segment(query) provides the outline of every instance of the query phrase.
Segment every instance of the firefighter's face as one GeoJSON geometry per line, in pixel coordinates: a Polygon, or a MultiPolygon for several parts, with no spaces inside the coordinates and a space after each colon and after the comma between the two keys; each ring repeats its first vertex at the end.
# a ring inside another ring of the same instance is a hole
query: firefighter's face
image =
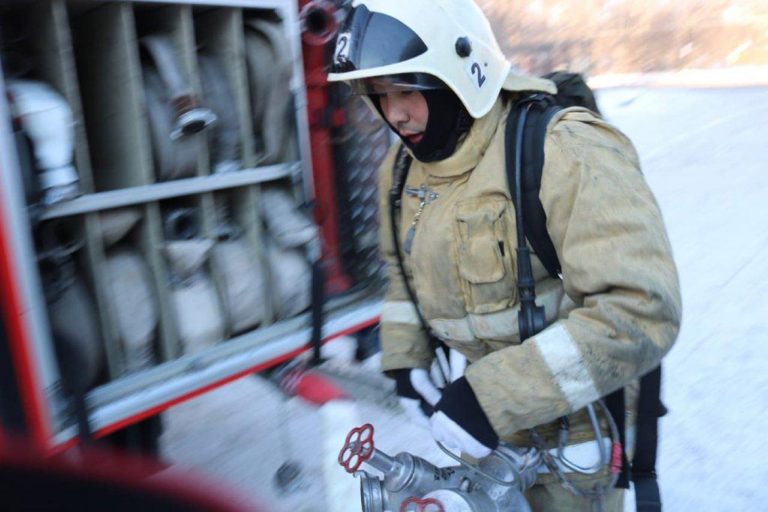
{"type": "MultiPolygon", "coordinates": [[[[421,92],[409,90],[386,91],[384,83],[378,95],[381,110],[386,119],[398,132],[400,136],[406,139],[414,146],[422,139],[427,125],[429,112],[426,100],[421,92]]],[[[374,81],[373,86],[375,92],[377,88],[374,81]]]]}

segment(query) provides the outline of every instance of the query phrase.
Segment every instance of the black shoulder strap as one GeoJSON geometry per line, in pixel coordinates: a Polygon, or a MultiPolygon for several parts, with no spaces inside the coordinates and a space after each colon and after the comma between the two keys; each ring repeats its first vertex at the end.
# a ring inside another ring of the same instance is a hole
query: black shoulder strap
{"type": "Polygon", "coordinates": [[[637,417],[635,451],[632,463],[631,475],[635,488],[637,512],[662,512],[661,501],[656,472],[656,461],[658,438],[658,418],[666,414],[666,409],[660,399],[661,373],[661,365],[643,377],[640,382],[637,417]]]}
{"type": "MultiPolygon", "coordinates": [[[[532,103],[528,112],[523,133],[522,172],[522,207],[525,217],[525,234],[535,253],[552,277],[558,278],[560,271],[560,263],[547,229],[545,212],[539,198],[539,193],[544,162],[544,141],[548,124],[552,118],[561,108],[546,95],[536,95],[524,101],[532,103]]],[[[516,126],[521,110],[519,103],[511,109],[507,120],[508,126],[516,126]]],[[[511,178],[513,170],[508,164],[507,169],[511,196],[514,203],[516,198],[515,181],[511,178]]],[[[515,136],[507,138],[506,155],[513,155],[515,151],[515,136]]]]}
{"type": "MultiPolygon", "coordinates": [[[[527,116],[523,130],[522,175],[521,180],[523,217],[525,225],[522,229],[536,254],[552,277],[558,278],[561,270],[560,264],[546,225],[546,214],[539,198],[544,160],[544,143],[547,127],[552,118],[562,107],[550,96],[536,94],[517,103],[510,111],[507,121],[506,151],[508,180],[512,199],[516,205],[516,194],[514,172],[509,155],[514,155],[516,150],[516,127],[522,111],[527,107],[527,116]]],[[[666,411],[660,399],[661,366],[640,379],[640,395],[638,404],[634,459],[631,465],[627,462],[626,453],[622,454],[623,465],[617,487],[628,488],[630,478],[635,485],[637,512],[661,512],[661,503],[655,468],[658,436],[658,418],[664,415],[666,411]]],[[[606,404],[618,427],[623,448],[625,446],[624,419],[625,403],[624,390],[620,389],[605,397],[606,404]]]]}
{"type": "Polygon", "coordinates": [[[626,450],[626,430],[625,413],[626,409],[625,392],[624,388],[621,388],[604,397],[604,402],[608,410],[616,425],[619,435],[619,439],[622,447],[621,454],[621,467],[615,487],[625,489],[629,489],[629,485],[631,478],[631,466],[628,460],[626,450]]]}

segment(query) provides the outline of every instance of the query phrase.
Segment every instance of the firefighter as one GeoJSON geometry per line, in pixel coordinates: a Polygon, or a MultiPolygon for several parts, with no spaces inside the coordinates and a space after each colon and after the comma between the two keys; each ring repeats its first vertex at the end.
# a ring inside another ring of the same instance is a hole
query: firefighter
{"type": "MultiPolygon", "coordinates": [[[[556,446],[560,418],[567,415],[570,425],[567,451],[574,460],[594,455],[595,438],[585,406],[624,386],[630,426],[636,409],[637,379],[657,366],[678,335],[681,312],[678,278],[660,210],[642,175],[636,150],[620,131],[584,108],[571,108],[558,112],[547,127],[540,197],[547,219],[546,225],[562,267],[561,279],[551,278],[534,254],[532,260],[538,300],[546,306],[548,327],[531,338],[520,340],[517,318],[519,304],[516,277],[516,221],[506,177],[504,129],[508,112],[524,93],[557,91],[552,81],[515,74],[501,52],[486,17],[472,0],[355,0],[337,39],[329,81],[345,81],[386,121],[399,138],[380,168],[381,249],[388,265],[388,285],[381,320],[382,370],[396,379],[398,394],[433,405],[429,420],[433,438],[474,457],[486,456],[501,440],[518,445],[530,445],[528,429],[535,428],[548,445],[556,446]],[[403,267],[429,330],[470,361],[464,375],[440,390],[427,371],[434,356],[413,301],[409,299],[391,236],[393,228],[399,236],[403,267]],[[391,226],[387,215],[393,167],[401,144],[412,156],[400,205],[399,225],[391,226]]],[[[554,475],[544,472],[526,495],[534,510],[559,511],[592,510],[592,500],[566,491],[554,475]]],[[[603,511],[623,511],[623,491],[607,488],[602,500],[603,511]]],[[[583,489],[608,480],[604,469],[597,473],[568,475],[583,489]]]]}

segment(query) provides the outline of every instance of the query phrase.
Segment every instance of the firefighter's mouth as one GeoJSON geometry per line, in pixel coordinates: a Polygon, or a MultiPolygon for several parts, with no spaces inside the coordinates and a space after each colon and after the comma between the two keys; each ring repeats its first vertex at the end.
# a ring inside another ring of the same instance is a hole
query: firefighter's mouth
{"type": "Polygon", "coordinates": [[[404,135],[403,136],[410,144],[415,146],[417,144],[423,139],[423,133],[416,133],[418,134],[404,135]]]}

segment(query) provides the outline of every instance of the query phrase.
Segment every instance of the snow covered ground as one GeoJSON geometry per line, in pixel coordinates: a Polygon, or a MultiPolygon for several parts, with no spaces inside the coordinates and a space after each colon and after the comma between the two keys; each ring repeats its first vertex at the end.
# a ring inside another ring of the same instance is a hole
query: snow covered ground
{"type": "MultiPolygon", "coordinates": [[[[763,267],[768,258],[768,88],[691,89],[679,88],[619,88],[602,90],[598,98],[606,116],[626,132],[638,147],[646,175],[663,209],[681,275],[685,319],[678,342],[665,361],[663,395],[671,413],[662,420],[659,472],[666,511],[727,511],[758,510],[768,508],[768,443],[763,429],[768,425],[768,279],[763,267]]],[[[294,399],[286,402],[271,384],[251,376],[168,411],[162,449],[169,460],[176,462],[173,472],[194,468],[231,484],[243,503],[255,500],[273,512],[359,511],[357,483],[331,461],[350,427],[366,422],[375,423],[377,446],[392,454],[407,447],[441,465],[448,462],[433,446],[425,429],[410,424],[395,408],[364,401],[350,407],[318,409],[294,399]],[[276,469],[289,458],[300,462],[303,476],[300,488],[284,495],[272,485],[276,469]],[[342,422],[344,428],[328,427],[331,417],[342,422]]],[[[388,383],[374,379],[383,394],[388,383]]],[[[627,499],[626,511],[633,510],[633,500],[627,499]]]]}
{"type": "Polygon", "coordinates": [[[763,267],[768,258],[768,134],[764,126],[768,120],[768,88],[735,88],[731,89],[623,89],[603,91],[600,98],[607,115],[633,139],[639,150],[647,177],[661,204],[670,234],[681,278],[684,308],[684,324],[676,345],[665,361],[664,398],[671,412],[662,422],[660,471],[667,510],[737,511],[765,509],[768,505],[768,444],[763,428],[768,422],[768,278],[763,267]]]}

